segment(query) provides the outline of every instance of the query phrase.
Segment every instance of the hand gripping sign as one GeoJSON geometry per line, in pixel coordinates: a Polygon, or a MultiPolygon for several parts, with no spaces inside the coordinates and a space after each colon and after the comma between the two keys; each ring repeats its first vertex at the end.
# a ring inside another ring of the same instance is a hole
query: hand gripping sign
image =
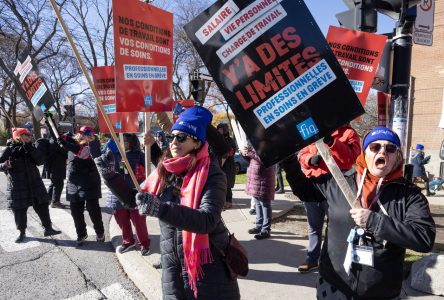
{"type": "Polygon", "coordinates": [[[321,32],[303,1],[285,0],[252,0],[248,1],[234,0],[225,1],[219,0],[184,27],[186,31],[203,60],[251,143],[266,166],[270,166],[310,144],[365,112],[351,85],[321,32]]]}

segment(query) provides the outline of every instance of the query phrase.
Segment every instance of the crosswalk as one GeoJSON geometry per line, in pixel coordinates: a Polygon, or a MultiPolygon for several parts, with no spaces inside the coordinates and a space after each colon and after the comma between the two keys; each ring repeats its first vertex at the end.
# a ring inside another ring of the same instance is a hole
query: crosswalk
{"type": "Polygon", "coordinates": [[[130,293],[119,283],[115,283],[99,290],[92,290],[82,294],[77,295],[73,297],[67,298],[64,300],[92,300],[107,299],[114,300],[129,299],[134,299],[130,293]]]}
{"type": "MultiPolygon", "coordinates": [[[[103,197],[104,199],[107,195],[109,190],[107,186],[103,183],[103,179],[101,182],[102,199],[103,197]]],[[[63,190],[61,196],[61,201],[64,202],[66,201],[66,180],[65,178],[63,190]]],[[[43,179],[45,186],[48,190],[48,188],[51,182],[50,179],[43,179]]]]}
{"type": "MultiPolygon", "coordinates": [[[[15,226],[14,216],[12,210],[0,209],[0,253],[7,253],[18,252],[37,247],[43,246],[43,239],[47,239],[43,235],[43,229],[36,214],[31,207],[29,208],[27,225],[26,238],[23,243],[15,243],[15,240],[18,235],[18,231],[15,226]]],[[[100,289],[93,289],[66,299],[64,300],[84,300],[89,299],[93,300],[106,299],[116,300],[125,299],[136,299],[132,293],[124,287],[120,283],[116,282],[104,287],[100,289]]],[[[58,209],[50,207],[50,211],[51,219],[53,223],[53,227],[62,231],[62,235],[53,237],[67,236],[70,240],[75,240],[77,236],[71,214],[69,209],[58,209]]],[[[102,184],[102,196],[106,197],[109,188],[102,184]]],[[[87,226],[89,236],[95,235],[93,227],[87,226]]],[[[61,198],[62,202],[66,203],[65,187],[61,198]]],[[[51,181],[44,179],[45,186],[48,187],[51,181]]]]}
{"type": "MultiPolygon", "coordinates": [[[[18,235],[18,230],[16,229],[13,212],[9,210],[0,210],[0,236],[2,237],[0,240],[0,251],[2,250],[6,252],[15,252],[41,246],[41,242],[37,241],[43,236],[43,229],[39,221],[32,208],[29,208],[28,213],[28,218],[26,235],[27,237],[23,243],[15,243],[15,240],[18,235]],[[31,217],[30,213],[34,214],[31,217]]],[[[77,235],[71,214],[69,209],[56,209],[50,207],[50,214],[54,229],[55,228],[61,230],[63,235],[65,235],[72,240],[77,240],[77,235]]],[[[106,197],[109,190],[104,183],[102,186],[102,197],[106,197]]],[[[66,180],[62,194],[61,201],[66,203],[66,180]]],[[[95,234],[94,230],[91,226],[87,225],[87,231],[90,236],[95,234]]],[[[50,179],[43,179],[46,189],[50,184],[50,179]]]]}

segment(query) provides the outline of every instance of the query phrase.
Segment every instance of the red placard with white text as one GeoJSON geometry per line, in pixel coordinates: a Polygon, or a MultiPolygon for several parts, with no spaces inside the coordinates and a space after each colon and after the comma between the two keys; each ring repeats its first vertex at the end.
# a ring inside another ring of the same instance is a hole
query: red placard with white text
{"type": "MultiPolygon", "coordinates": [[[[99,96],[98,102],[100,100],[113,126],[115,132],[119,133],[130,132],[139,132],[138,112],[127,112],[115,113],[115,89],[114,66],[105,66],[103,67],[96,67],[92,69],[92,73],[95,87],[99,96]]],[[[100,133],[111,133],[101,113],[98,113],[100,133]]]]}
{"type": "Polygon", "coordinates": [[[326,38],[339,63],[344,71],[363,106],[364,106],[376,72],[387,38],[385,35],[380,35],[366,32],[358,31],[332,26],[330,27],[326,38]]]}
{"type": "Polygon", "coordinates": [[[116,112],[150,112],[169,111],[171,107],[172,95],[173,41],[173,14],[138,0],[113,0],[114,41],[116,80],[116,112]]]}

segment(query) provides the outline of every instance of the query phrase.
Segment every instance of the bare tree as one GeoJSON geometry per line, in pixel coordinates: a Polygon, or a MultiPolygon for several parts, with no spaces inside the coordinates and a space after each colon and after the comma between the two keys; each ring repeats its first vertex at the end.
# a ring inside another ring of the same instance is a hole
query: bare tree
{"type": "MultiPolygon", "coordinates": [[[[8,108],[12,116],[16,118],[17,110],[23,106],[23,113],[30,115],[32,108],[32,104],[24,100],[26,96],[18,81],[15,77],[13,73],[18,57],[22,51],[26,51],[30,56],[33,62],[38,66],[47,60],[56,56],[60,51],[64,43],[64,39],[59,33],[57,29],[57,21],[55,17],[49,17],[51,12],[46,0],[31,0],[27,1],[11,0],[3,0],[3,4],[0,9],[0,39],[2,46],[0,49],[0,82],[4,88],[5,86],[9,87],[12,82],[16,91],[14,92],[10,91],[1,95],[2,101],[5,105],[9,104],[8,108]]],[[[36,136],[40,137],[40,124],[33,118],[32,118],[36,136]]],[[[66,0],[61,0],[60,5],[62,8],[66,0]]]]}

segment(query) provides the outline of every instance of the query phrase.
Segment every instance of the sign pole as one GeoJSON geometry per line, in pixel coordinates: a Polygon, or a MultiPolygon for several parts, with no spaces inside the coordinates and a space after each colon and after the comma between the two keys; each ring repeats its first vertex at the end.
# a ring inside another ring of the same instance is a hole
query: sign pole
{"type": "MultiPolygon", "coordinates": [[[[150,145],[145,145],[145,150],[144,148],[145,154],[145,173],[147,179],[148,177],[151,172],[151,149],[150,145]]],[[[149,111],[144,113],[145,120],[144,121],[145,125],[144,132],[145,130],[145,135],[150,133],[151,129],[151,120],[149,111]]]]}
{"type": "Polygon", "coordinates": [[[16,127],[15,123],[13,121],[8,114],[6,110],[3,106],[0,106],[3,112],[3,113],[9,121],[13,127],[16,127]]]}
{"type": "Polygon", "coordinates": [[[337,183],[340,189],[344,195],[351,208],[353,208],[356,197],[352,191],[350,187],[343,174],[337,165],[329,150],[325,145],[322,138],[321,140],[316,141],[315,144],[317,148],[319,153],[326,164],[330,172],[337,183]]]}
{"type": "Polygon", "coordinates": [[[119,140],[108,116],[101,102],[98,94],[83,62],[75,45],[66,25],[54,0],[49,0],[53,9],[68,40],[79,64],[83,72],[94,95],[99,109],[110,131],[112,137],[115,142],[122,157],[124,161],[126,167],[133,182],[138,191],[141,192],[141,189],[138,183],[134,173],[130,165],[125,152],[121,144],[118,142],[119,140]]]}

